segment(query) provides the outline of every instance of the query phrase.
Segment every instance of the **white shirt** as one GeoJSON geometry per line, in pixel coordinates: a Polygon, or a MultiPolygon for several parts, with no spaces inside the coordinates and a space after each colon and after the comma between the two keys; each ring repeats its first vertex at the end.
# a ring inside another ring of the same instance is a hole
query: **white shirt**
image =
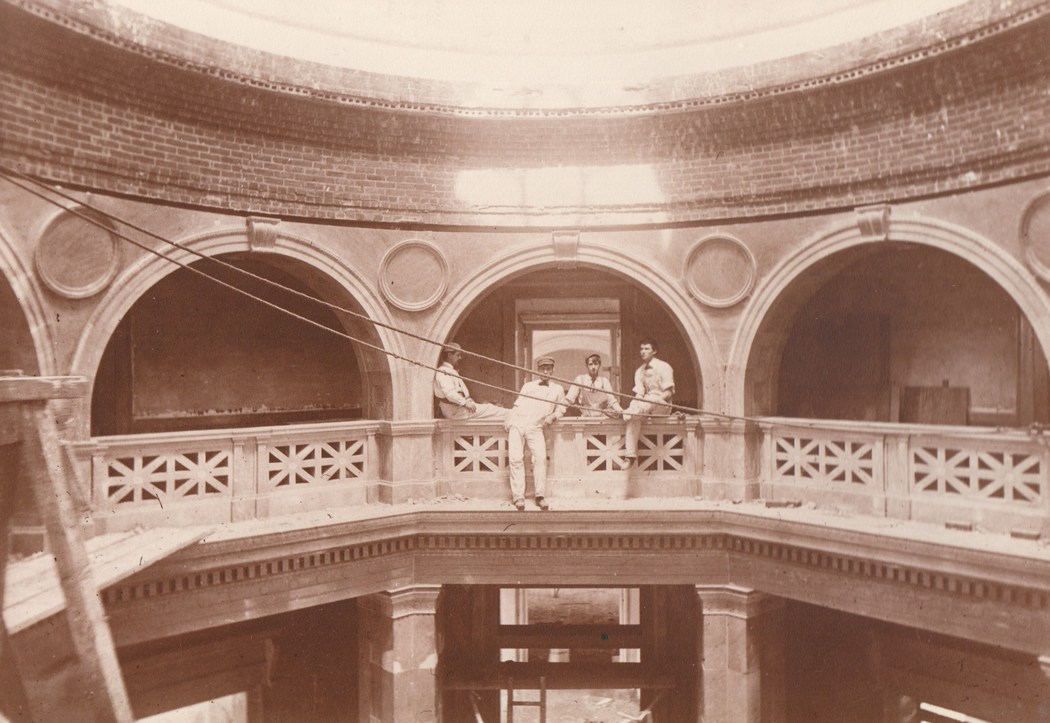
{"type": "Polygon", "coordinates": [[[609,380],[602,375],[592,379],[589,374],[581,374],[575,378],[566,396],[566,401],[577,405],[583,410],[600,410],[612,407],[615,403],[615,397],[609,380]]]}
{"type": "Polygon", "coordinates": [[[450,362],[446,361],[439,366],[434,378],[434,396],[457,406],[463,406],[470,397],[469,391],[459,373],[450,362]]]}
{"type": "Polygon", "coordinates": [[[565,407],[557,402],[564,401],[564,389],[558,384],[553,382],[543,383],[539,380],[533,380],[525,383],[521,389],[519,395],[512,408],[506,423],[506,428],[515,427],[524,430],[537,427],[542,427],[544,418],[554,413],[558,418],[564,415],[565,407]]]}
{"type": "Polygon", "coordinates": [[[638,367],[635,374],[634,394],[639,397],[649,397],[651,401],[664,401],[661,399],[652,399],[653,396],[659,398],[662,392],[670,390],[673,395],[674,386],[673,368],[667,363],[654,357],[649,362],[638,367]]]}

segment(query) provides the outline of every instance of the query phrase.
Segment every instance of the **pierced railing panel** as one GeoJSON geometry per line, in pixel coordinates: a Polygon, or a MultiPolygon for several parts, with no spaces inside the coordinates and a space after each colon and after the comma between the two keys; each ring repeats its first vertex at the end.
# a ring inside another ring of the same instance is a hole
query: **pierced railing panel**
{"type": "Polygon", "coordinates": [[[603,472],[620,471],[624,460],[625,440],[622,433],[593,433],[584,435],[584,458],[587,472],[603,472]]]}
{"type": "Polygon", "coordinates": [[[879,446],[875,442],[844,439],[817,438],[812,436],[780,434],[773,436],[773,471],[774,481],[846,487],[876,485],[879,446]]]}
{"type": "Polygon", "coordinates": [[[294,442],[260,445],[264,486],[270,489],[290,488],[305,485],[317,485],[347,482],[364,476],[367,459],[367,440],[360,438],[320,441],[294,442]]]}
{"type": "Polygon", "coordinates": [[[107,457],[103,457],[100,463],[101,477],[99,484],[100,501],[107,506],[146,502],[158,503],[162,506],[187,498],[208,498],[230,494],[232,470],[230,450],[212,449],[186,452],[164,451],[107,457]]]}
{"type": "Polygon", "coordinates": [[[658,433],[642,434],[639,440],[638,459],[639,469],[645,471],[665,471],[682,472],[685,467],[685,434],[677,433],[658,433]]]}
{"type": "Polygon", "coordinates": [[[507,439],[505,434],[477,433],[461,432],[452,437],[452,462],[454,471],[458,473],[498,473],[507,468],[507,439]]]}
{"type": "Polygon", "coordinates": [[[963,445],[958,439],[949,444],[931,445],[918,440],[912,444],[909,457],[911,489],[914,493],[922,495],[941,495],[1013,503],[1039,505],[1046,498],[1046,471],[1042,454],[1029,449],[973,448],[982,444],[978,441],[963,445]]]}

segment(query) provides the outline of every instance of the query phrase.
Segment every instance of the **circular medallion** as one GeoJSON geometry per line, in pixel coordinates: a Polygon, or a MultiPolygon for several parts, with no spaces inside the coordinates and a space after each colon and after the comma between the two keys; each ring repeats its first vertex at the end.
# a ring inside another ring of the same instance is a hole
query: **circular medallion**
{"type": "Polygon", "coordinates": [[[409,240],[397,244],[386,253],[380,265],[379,277],[382,293],[389,303],[403,310],[416,311],[425,309],[436,303],[446,291],[449,273],[447,262],[437,247],[428,242],[420,240],[409,240]]]}
{"type": "Polygon", "coordinates": [[[1030,268],[1044,281],[1050,282],[1050,190],[1030,200],[1022,215],[1019,236],[1025,259],[1030,268]]]}
{"type": "Polygon", "coordinates": [[[41,235],[34,253],[36,269],[41,279],[51,290],[68,298],[76,299],[89,297],[101,291],[113,280],[120,268],[120,249],[114,226],[102,215],[79,207],[74,211],[62,212],[46,226],[41,235]]]}
{"type": "Polygon", "coordinates": [[[732,306],[748,296],[754,286],[756,273],[756,262],[749,249],[741,242],[733,237],[722,235],[713,235],[701,239],[690,251],[686,260],[684,281],[689,291],[696,299],[709,306],[721,308],[732,306]]]}

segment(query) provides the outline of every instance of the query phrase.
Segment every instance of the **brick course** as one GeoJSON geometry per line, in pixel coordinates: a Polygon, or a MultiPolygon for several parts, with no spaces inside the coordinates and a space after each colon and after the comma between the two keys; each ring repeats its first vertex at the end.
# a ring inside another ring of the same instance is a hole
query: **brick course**
{"type": "Polygon", "coordinates": [[[480,116],[352,105],[334,96],[278,90],[170,64],[98,40],[9,5],[1,5],[0,16],[8,41],[0,50],[0,159],[46,179],[167,202],[242,212],[372,223],[543,225],[544,210],[525,207],[488,208],[471,205],[455,195],[459,171],[576,166],[646,165],[652,168],[663,200],[583,206],[571,201],[557,211],[589,225],[628,223],[649,213],[666,222],[693,222],[828,209],[941,193],[1050,172],[1050,55],[1050,16],[1042,16],[924,60],[802,90],[675,110],[574,113],[570,110],[544,117],[480,116]]]}

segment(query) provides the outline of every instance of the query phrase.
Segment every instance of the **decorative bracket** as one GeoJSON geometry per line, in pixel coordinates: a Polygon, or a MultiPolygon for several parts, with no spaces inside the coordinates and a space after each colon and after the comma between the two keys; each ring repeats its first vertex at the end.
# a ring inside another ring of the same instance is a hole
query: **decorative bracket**
{"type": "Polygon", "coordinates": [[[890,206],[883,204],[859,207],[855,208],[858,228],[862,236],[869,240],[888,240],[889,232],[889,224],[890,206]]]}
{"type": "Polygon", "coordinates": [[[569,270],[576,269],[578,265],[577,257],[579,241],[579,231],[554,231],[552,235],[555,253],[555,265],[558,270],[569,270]]]}
{"type": "Polygon", "coordinates": [[[270,250],[275,247],[278,236],[278,229],[281,222],[280,219],[252,216],[247,219],[247,227],[249,244],[252,250],[270,250]]]}

